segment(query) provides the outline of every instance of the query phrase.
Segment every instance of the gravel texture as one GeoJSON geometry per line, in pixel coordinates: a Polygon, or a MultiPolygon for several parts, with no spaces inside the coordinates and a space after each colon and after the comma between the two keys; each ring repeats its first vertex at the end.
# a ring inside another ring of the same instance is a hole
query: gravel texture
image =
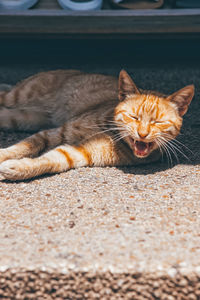
{"type": "MultiPolygon", "coordinates": [[[[199,117],[200,107],[200,63],[180,62],[182,63],[154,64],[136,63],[125,61],[124,67],[132,75],[139,86],[146,89],[158,89],[166,94],[193,82],[196,87],[196,95],[185,118],[182,132],[178,140],[185,145],[180,148],[184,155],[178,153],[178,162],[174,155],[172,162],[165,157],[161,162],[139,167],[125,168],[82,168],[51,176],[45,176],[29,181],[14,183],[0,181],[0,299],[171,299],[200,299],[200,148],[200,121],[199,117]]],[[[1,65],[0,82],[13,83],[37,71],[60,68],[61,64],[51,64],[51,69],[48,63],[33,63],[20,66],[16,64],[1,65]]],[[[82,62],[81,67],[84,71],[98,72],[117,75],[121,65],[121,61],[113,61],[111,70],[106,64],[91,62],[82,62]]],[[[24,137],[28,134],[0,132],[0,146],[5,147],[24,137]]],[[[62,63],[62,68],[78,68],[81,62],[62,63]]]]}

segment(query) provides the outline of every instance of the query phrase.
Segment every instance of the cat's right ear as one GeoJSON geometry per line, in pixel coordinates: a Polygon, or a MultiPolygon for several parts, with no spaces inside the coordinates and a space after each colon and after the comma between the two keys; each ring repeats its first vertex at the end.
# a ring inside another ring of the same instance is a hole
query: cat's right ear
{"type": "Polygon", "coordinates": [[[131,78],[125,70],[121,70],[120,74],[119,75],[119,92],[118,96],[120,101],[123,101],[128,95],[133,94],[140,94],[140,93],[138,89],[135,84],[131,78]]]}
{"type": "Polygon", "coordinates": [[[168,97],[167,99],[172,102],[175,103],[178,109],[180,116],[182,117],[187,111],[192,99],[193,99],[195,90],[194,85],[189,85],[185,87],[169,96],[168,97]]]}

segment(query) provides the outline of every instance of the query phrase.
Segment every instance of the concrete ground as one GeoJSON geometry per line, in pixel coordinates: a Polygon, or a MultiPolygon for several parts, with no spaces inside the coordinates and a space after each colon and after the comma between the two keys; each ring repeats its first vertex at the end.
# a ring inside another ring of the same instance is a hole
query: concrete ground
{"type": "MultiPolygon", "coordinates": [[[[194,83],[196,87],[196,95],[184,120],[183,130],[178,140],[182,143],[181,150],[184,154],[178,153],[179,161],[173,156],[173,163],[165,159],[158,163],[139,167],[125,168],[83,168],[52,176],[47,176],[28,181],[13,183],[6,181],[0,181],[0,299],[155,299],[200,299],[200,144],[200,62],[177,62],[171,61],[159,63],[129,60],[125,57],[120,60],[104,61],[93,60],[85,61],[69,60],[56,63],[50,61],[41,62],[33,61],[23,64],[10,62],[2,63],[0,71],[0,82],[13,83],[40,70],[63,68],[80,68],[87,71],[117,75],[122,67],[128,70],[139,86],[146,89],[157,89],[166,93],[173,92],[187,84],[194,83]]],[[[24,134],[0,132],[0,146],[5,147],[28,135],[24,134]]]]}

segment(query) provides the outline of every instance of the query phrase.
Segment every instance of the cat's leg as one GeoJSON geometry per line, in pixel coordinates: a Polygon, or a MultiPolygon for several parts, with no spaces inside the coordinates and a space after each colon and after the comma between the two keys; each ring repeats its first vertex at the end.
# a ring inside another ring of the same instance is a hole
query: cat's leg
{"type": "Polygon", "coordinates": [[[43,151],[47,151],[48,149],[53,148],[60,144],[64,142],[65,140],[66,125],[65,124],[59,128],[46,130],[37,133],[23,140],[18,143],[7,148],[4,148],[0,149],[0,163],[1,163],[6,160],[15,159],[20,159],[26,157],[34,157],[43,152],[43,151]]]}
{"type": "Polygon", "coordinates": [[[0,172],[6,179],[13,180],[19,180],[31,178],[44,174],[49,173],[58,173],[63,172],[72,168],[76,168],[86,166],[110,166],[118,164],[120,160],[119,152],[115,150],[115,145],[112,138],[104,134],[95,137],[78,146],[63,145],[56,148],[48,152],[37,158],[25,158],[18,160],[10,160],[3,162],[0,166],[0,172]]]}

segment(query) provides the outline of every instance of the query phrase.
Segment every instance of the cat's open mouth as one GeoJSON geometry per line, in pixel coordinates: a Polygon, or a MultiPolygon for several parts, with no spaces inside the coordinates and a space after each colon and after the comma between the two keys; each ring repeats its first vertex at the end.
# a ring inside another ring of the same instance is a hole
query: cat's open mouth
{"type": "Polygon", "coordinates": [[[153,147],[154,143],[155,142],[146,142],[135,140],[131,138],[130,137],[131,146],[133,151],[136,156],[142,158],[147,157],[150,153],[153,147]]]}

